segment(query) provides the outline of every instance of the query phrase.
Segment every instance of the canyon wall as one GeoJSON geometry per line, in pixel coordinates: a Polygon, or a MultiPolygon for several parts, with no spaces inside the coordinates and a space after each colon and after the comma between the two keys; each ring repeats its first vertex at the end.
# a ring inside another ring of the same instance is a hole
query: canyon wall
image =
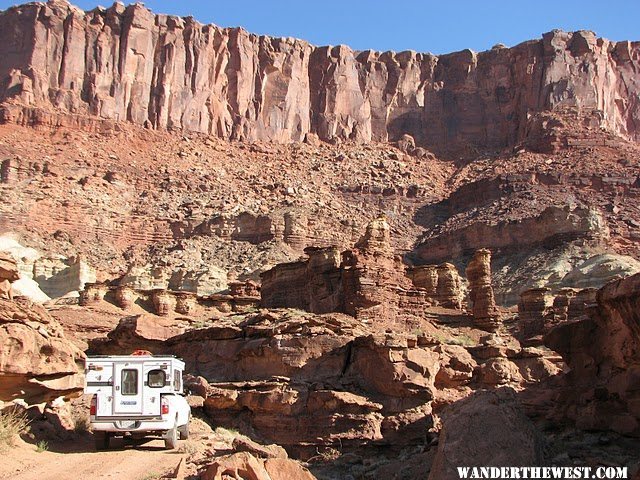
{"type": "Polygon", "coordinates": [[[466,147],[501,148],[525,139],[535,113],[558,107],[575,107],[594,114],[600,125],[630,140],[640,139],[640,80],[636,73],[640,67],[640,42],[611,42],[584,31],[569,33],[554,31],[512,48],[497,47],[479,54],[468,50],[441,56],[411,52],[356,52],[345,46],[315,47],[301,40],[252,35],[241,29],[203,25],[190,18],[154,14],[139,3],[126,7],[122,3],[85,12],[62,0],[13,7],[0,14],[0,82],[1,120],[26,124],[63,121],[43,112],[55,111],[70,122],[74,114],[95,116],[107,120],[125,120],[151,128],[196,131],[231,139],[279,141],[302,141],[311,133],[327,141],[353,140],[359,142],[398,140],[403,134],[412,134],[417,143],[439,151],[466,147]]]}

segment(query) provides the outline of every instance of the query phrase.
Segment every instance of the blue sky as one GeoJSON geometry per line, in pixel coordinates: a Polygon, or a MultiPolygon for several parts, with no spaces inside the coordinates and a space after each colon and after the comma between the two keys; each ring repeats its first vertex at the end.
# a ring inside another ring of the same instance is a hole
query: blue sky
{"type": "MultiPolygon", "coordinates": [[[[526,0],[423,0],[224,0],[212,2],[204,0],[149,0],[144,3],[155,12],[194,16],[203,23],[214,23],[221,26],[242,26],[254,33],[303,38],[317,45],[346,44],[356,49],[394,50],[398,51],[411,49],[423,52],[444,53],[470,48],[477,51],[486,50],[498,42],[511,46],[526,40],[539,38],[542,33],[557,28],[568,30],[588,29],[612,40],[640,40],[640,0],[540,0],[536,1],[526,0]]],[[[87,10],[100,4],[94,0],[75,0],[75,4],[87,10]]],[[[19,2],[0,0],[0,10],[19,2]]]]}

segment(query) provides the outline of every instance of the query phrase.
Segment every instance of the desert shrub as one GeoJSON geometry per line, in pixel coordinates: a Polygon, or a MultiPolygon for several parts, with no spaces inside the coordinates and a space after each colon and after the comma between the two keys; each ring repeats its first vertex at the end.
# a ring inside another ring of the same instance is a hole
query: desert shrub
{"type": "Polygon", "coordinates": [[[15,438],[26,431],[30,422],[25,413],[20,411],[17,409],[11,409],[0,413],[0,449],[13,446],[15,438]]]}
{"type": "Polygon", "coordinates": [[[74,417],[74,431],[77,433],[81,433],[86,432],[90,430],[90,420],[88,416],[84,415],[79,415],[74,417]]]}

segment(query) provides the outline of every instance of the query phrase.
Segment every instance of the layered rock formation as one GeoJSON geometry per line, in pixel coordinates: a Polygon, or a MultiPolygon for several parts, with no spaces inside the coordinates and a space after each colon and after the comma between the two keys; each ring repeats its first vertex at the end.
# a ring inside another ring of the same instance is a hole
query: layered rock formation
{"type": "Polygon", "coordinates": [[[208,315],[218,316],[221,312],[227,313],[244,311],[255,308],[260,302],[260,290],[255,282],[236,282],[230,292],[222,294],[200,295],[193,292],[169,290],[164,288],[142,289],[135,289],[128,285],[110,285],[106,283],[88,283],[79,296],[79,304],[83,306],[89,306],[105,302],[114,304],[126,311],[137,310],[145,310],[161,316],[185,315],[192,317],[204,317],[208,315]]]}
{"type": "Polygon", "coordinates": [[[407,273],[411,279],[415,287],[424,290],[425,295],[437,304],[449,308],[461,309],[462,305],[464,290],[463,282],[455,266],[449,263],[445,263],[440,265],[426,265],[416,266],[410,269],[407,273]]]}
{"type": "Polygon", "coordinates": [[[545,326],[551,313],[551,308],[553,301],[549,288],[528,289],[521,293],[518,308],[520,327],[522,338],[527,339],[541,335],[545,330],[545,326]]]}
{"type": "Polygon", "coordinates": [[[339,250],[335,247],[321,248],[305,248],[308,260],[282,264],[278,265],[262,274],[261,297],[261,305],[267,307],[278,307],[296,308],[316,313],[340,312],[344,310],[344,297],[342,284],[341,257],[339,250]]]}
{"type": "Polygon", "coordinates": [[[419,267],[407,272],[402,260],[394,254],[390,237],[390,227],[385,218],[380,217],[371,221],[367,226],[366,231],[352,249],[340,253],[337,247],[318,248],[312,247],[305,249],[308,259],[290,263],[280,264],[262,274],[261,305],[268,308],[296,308],[315,313],[343,312],[366,322],[394,322],[421,315],[426,307],[436,305],[458,309],[462,306],[462,283],[455,266],[448,264],[430,267],[419,267]]]}
{"type": "Polygon", "coordinates": [[[523,249],[543,244],[548,245],[560,244],[569,240],[580,238],[602,241],[610,236],[602,213],[593,208],[583,208],[557,207],[553,206],[544,209],[539,215],[528,217],[516,222],[502,221],[487,223],[478,222],[468,225],[461,229],[426,239],[417,246],[415,254],[422,263],[447,260],[469,254],[480,248],[488,248],[492,250],[510,248],[523,249]]]}
{"type": "Polygon", "coordinates": [[[541,345],[546,334],[558,324],[569,321],[573,322],[584,318],[588,313],[590,308],[596,304],[597,289],[591,288],[582,289],[566,288],[561,289],[556,293],[552,293],[550,289],[545,287],[527,290],[521,293],[518,305],[519,327],[519,339],[529,345],[541,345]]]}
{"type": "Polygon", "coordinates": [[[4,256],[8,262],[14,262],[20,276],[12,281],[16,282],[15,289],[18,294],[29,298],[33,301],[43,302],[51,298],[61,297],[71,293],[75,294],[84,288],[85,283],[96,282],[96,273],[83,256],[74,256],[67,258],[60,256],[43,256],[36,249],[26,248],[11,238],[0,237],[0,255],[4,256]]]}
{"type": "Polygon", "coordinates": [[[586,31],[571,33],[556,31],[545,34],[542,39],[480,53],[468,50],[441,56],[411,52],[355,52],[346,46],[314,47],[303,41],[252,35],[241,29],[225,29],[173,16],[155,15],[140,4],[125,7],[119,3],[85,13],[62,0],[54,0],[8,9],[0,17],[2,67],[0,99],[5,100],[2,119],[27,124],[42,122],[79,123],[71,114],[88,114],[110,120],[124,120],[155,128],[182,129],[214,134],[220,137],[251,140],[298,141],[316,135],[325,140],[399,140],[405,133],[433,149],[460,148],[466,145],[495,148],[513,144],[527,136],[530,116],[543,110],[567,105],[598,113],[599,124],[627,138],[637,139],[640,107],[636,99],[640,86],[635,74],[638,67],[638,43],[611,42],[586,31]],[[54,108],[68,115],[50,116],[38,112],[33,107],[54,108]]]}
{"type": "Polygon", "coordinates": [[[371,335],[354,319],[337,313],[326,316],[302,315],[296,310],[248,315],[236,321],[222,321],[206,329],[189,331],[166,339],[170,331],[160,323],[156,331],[145,317],[123,321],[107,340],[92,341],[91,353],[124,353],[136,348],[146,348],[155,353],[161,352],[177,354],[187,362],[189,373],[205,377],[189,387],[199,395],[205,397],[204,408],[218,424],[249,429],[266,441],[284,446],[291,451],[312,453],[316,447],[337,444],[360,445],[374,441],[390,441],[400,434],[403,444],[420,443],[431,421],[429,401],[433,398],[435,376],[438,369],[438,354],[396,335],[371,335]]]}
{"type": "Polygon", "coordinates": [[[196,271],[181,269],[172,270],[168,268],[150,265],[131,265],[125,275],[119,279],[119,284],[137,290],[170,289],[176,291],[187,291],[202,296],[212,295],[226,290],[228,286],[227,272],[219,268],[211,266],[207,269],[196,271]]]}
{"type": "Polygon", "coordinates": [[[8,401],[20,398],[29,403],[41,403],[60,396],[78,392],[82,390],[81,364],[84,357],[82,352],[64,337],[61,325],[49,315],[45,309],[24,299],[14,301],[0,300],[0,400],[8,401]]]}
{"type": "Polygon", "coordinates": [[[493,335],[472,328],[462,347],[450,328],[443,330],[428,321],[422,324],[424,330],[409,334],[376,322],[366,323],[344,314],[334,313],[319,315],[293,310],[263,310],[259,312],[222,318],[203,328],[175,334],[187,324],[151,316],[139,316],[123,319],[107,338],[91,340],[89,352],[93,354],[125,354],[141,347],[152,352],[178,355],[186,361],[188,371],[195,376],[184,383],[193,394],[199,396],[206,412],[219,425],[252,433],[260,441],[281,445],[298,458],[307,458],[325,448],[355,449],[368,446],[405,447],[423,445],[428,431],[434,426],[434,414],[444,405],[466,396],[474,390],[507,386],[518,388],[556,374],[559,368],[540,350],[522,349],[513,337],[493,335]]]}
{"type": "Polygon", "coordinates": [[[638,375],[640,371],[640,274],[625,279],[609,283],[597,292],[595,305],[591,308],[587,317],[579,320],[562,324],[553,329],[545,338],[545,344],[561,354],[571,369],[566,376],[566,390],[556,404],[560,407],[557,411],[573,420],[580,429],[611,430],[636,437],[640,435],[640,390],[638,386],[638,375]]]}

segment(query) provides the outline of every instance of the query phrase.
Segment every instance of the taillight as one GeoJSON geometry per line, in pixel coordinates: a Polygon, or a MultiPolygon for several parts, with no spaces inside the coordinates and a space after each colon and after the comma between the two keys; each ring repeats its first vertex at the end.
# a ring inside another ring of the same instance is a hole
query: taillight
{"type": "Polygon", "coordinates": [[[91,400],[90,407],[90,415],[95,416],[97,412],[97,397],[95,396],[93,396],[91,400]]]}
{"type": "Polygon", "coordinates": [[[167,400],[163,397],[161,401],[161,414],[164,415],[169,414],[169,405],[167,400]]]}

